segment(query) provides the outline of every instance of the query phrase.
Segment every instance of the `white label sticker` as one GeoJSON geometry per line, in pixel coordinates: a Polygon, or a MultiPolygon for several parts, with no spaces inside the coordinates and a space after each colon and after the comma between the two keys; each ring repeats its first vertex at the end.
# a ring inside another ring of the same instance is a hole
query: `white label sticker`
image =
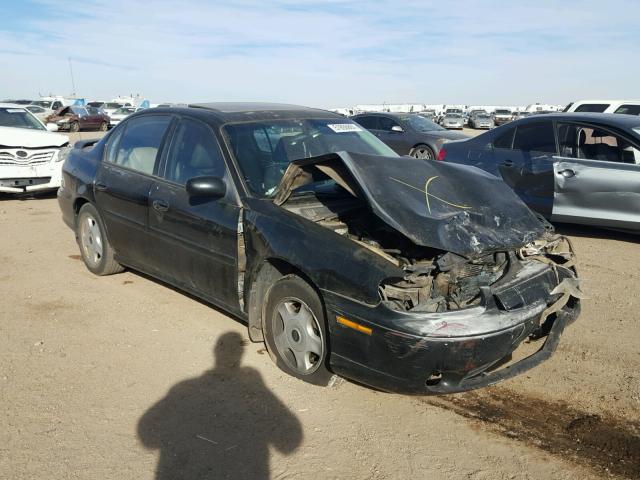
{"type": "Polygon", "coordinates": [[[24,113],[24,110],[20,109],[7,109],[6,112],[9,113],[24,113]]]}
{"type": "Polygon", "coordinates": [[[328,124],[327,126],[333,131],[337,133],[356,132],[362,131],[362,128],[355,124],[351,123],[344,123],[340,124],[328,124]]]}

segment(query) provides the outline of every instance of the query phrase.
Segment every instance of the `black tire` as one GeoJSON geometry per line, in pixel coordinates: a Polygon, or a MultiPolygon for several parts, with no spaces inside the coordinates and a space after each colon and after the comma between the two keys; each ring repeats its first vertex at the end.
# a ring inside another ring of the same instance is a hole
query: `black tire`
{"type": "Polygon", "coordinates": [[[70,132],[77,132],[81,129],[80,128],[79,122],[75,121],[70,124],[69,129],[70,132]]]}
{"type": "Polygon", "coordinates": [[[423,144],[419,144],[412,148],[409,155],[415,158],[427,160],[435,160],[435,154],[431,148],[427,145],[423,144]]]}
{"type": "Polygon", "coordinates": [[[106,122],[102,122],[99,128],[99,130],[104,132],[108,130],[108,123],[106,122]]]}
{"type": "Polygon", "coordinates": [[[82,258],[87,268],[93,273],[97,275],[102,276],[118,273],[124,270],[122,266],[114,260],[114,252],[108,240],[103,222],[96,208],[91,203],[86,203],[81,207],[76,220],[76,236],[82,258]]]}
{"type": "Polygon", "coordinates": [[[325,310],[319,295],[307,282],[295,275],[288,275],[276,281],[268,291],[263,320],[263,331],[266,347],[274,363],[284,372],[306,382],[316,385],[326,386],[333,375],[328,369],[329,347],[325,310]],[[322,352],[305,351],[309,348],[314,349],[316,346],[319,338],[322,352]],[[283,309],[287,310],[290,319],[286,321],[280,313],[283,309]],[[305,312],[309,312],[314,316],[309,320],[305,312]],[[300,304],[300,309],[296,311],[296,304],[300,304]]]}

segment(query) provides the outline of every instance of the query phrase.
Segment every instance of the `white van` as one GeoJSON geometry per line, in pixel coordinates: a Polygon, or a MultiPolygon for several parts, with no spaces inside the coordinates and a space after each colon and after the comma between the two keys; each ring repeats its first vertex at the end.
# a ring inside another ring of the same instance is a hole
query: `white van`
{"type": "Polygon", "coordinates": [[[621,114],[640,115],[640,100],[581,100],[570,104],[563,110],[566,112],[580,112],[603,113],[614,113],[621,114]]]}

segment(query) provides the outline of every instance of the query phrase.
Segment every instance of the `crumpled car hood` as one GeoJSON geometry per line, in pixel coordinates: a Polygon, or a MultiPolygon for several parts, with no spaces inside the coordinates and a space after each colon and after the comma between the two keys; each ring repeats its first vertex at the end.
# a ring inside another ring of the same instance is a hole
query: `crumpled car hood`
{"type": "Polygon", "coordinates": [[[520,247],[540,237],[544,231],[544,226],[536,216],[502,180],[475,167],[442,162],[418,160],[408,157],[386,157],[343,152],[339,152],[291,162],[282,178],[273,202],[282,206],[296,188],[329,177],[355,196],[367,202],[374,214],[416,244],[468,256],[491,251],[520,247]]]}
{"type": "Polygon", "coordinates": [[[8,127],[0,127],[0,146],[11,147],[35,148],[48,147],[58,147],[68,143],[69,139],[66,135],[40,130],[36,130],[24,128],[8,127]]]}

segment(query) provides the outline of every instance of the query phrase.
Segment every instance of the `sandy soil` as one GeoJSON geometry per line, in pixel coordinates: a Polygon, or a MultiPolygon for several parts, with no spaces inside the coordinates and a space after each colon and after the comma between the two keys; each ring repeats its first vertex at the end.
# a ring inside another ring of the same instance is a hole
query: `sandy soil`
{"type": "Polygon", "coordinates": [[[587,298],[580,319],[567,329],[553,358],[522,376],[489,389],[446,397],[411,397],[377,392],[345,381],[328,388],[313,387],[284,375],[272,364],[262,345],[248,342],[245,326],[218,310],[132,271],[99,279],[85,269],[72,233],[62,222],[54,196],[32,199],[0,198],[0,290],[3,300],[0,316],[0,479],[269,478],[404,479],[408,478],[507,479],[640,478],[640,335],[635,316],[640,307],[637,291],[640,278],[638,237],[567,226],[559,227],[575,241],[587,298]]]}

